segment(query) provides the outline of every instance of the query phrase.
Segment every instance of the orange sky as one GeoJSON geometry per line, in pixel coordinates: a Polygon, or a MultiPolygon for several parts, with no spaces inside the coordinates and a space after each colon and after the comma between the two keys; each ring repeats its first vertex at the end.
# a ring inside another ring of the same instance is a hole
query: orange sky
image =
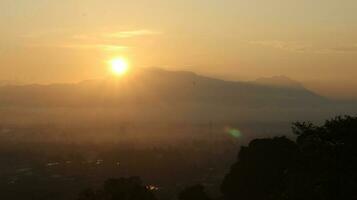
{"type": "Polygon", "coordinates": [[[59,1],[37,0],[0,0],[0,80],[15,80],[23,82],[38,82],[42,83],[75,81],[108,76],[107,62],[114,57],[121,56],[127,58],[133,67],[146,67],[155,66],[175,70],[187,70],[210,76],[233,80],[252,80],[265,76],[284,75],[302,82],[308,87],[325,95],[337,98],[346,98],[357,97],[357,79],[357,20],[357,1],[353,0],[272,0],[268,1],[264,0],[145,0],[108,0],[104,1],[94,0],[63,0],[59,1]]]}

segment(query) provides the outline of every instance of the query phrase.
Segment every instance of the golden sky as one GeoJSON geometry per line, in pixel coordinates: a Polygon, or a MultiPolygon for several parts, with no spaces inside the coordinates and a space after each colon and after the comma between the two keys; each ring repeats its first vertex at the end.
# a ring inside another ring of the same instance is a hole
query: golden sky
{"type": "Polygon", "coordinates": [[[278,75],[284,75],[302,82],[308,87],[325,95],[336,97],[357,97],[357,36],[357,0],[351,0],[138,0],[0,0],[0,80],[15,80],[23,82],[36,82],[40,83],[78,81],[85,79],[105,77],[108,73],[107,62],[114,57],[124,57],[135,67],[161,67],[166,69],[191,71],[206,75],[232,80],[253,80],[257,78],[278,75]]]}

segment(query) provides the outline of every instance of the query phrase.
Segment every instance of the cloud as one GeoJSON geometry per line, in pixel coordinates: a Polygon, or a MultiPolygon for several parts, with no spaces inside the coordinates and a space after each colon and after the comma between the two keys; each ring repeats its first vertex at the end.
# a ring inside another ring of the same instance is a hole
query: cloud
{"type": "Polygon", "coordinates": [[[336,46],[331,46],[327,45],[325,46],[318,46],[301,42],[281,41],[275,40],[273,41],[249,41],[249,43],[255,45],[259,45],[274,48],[289,51],[303,53],[323,53],[321,54],[328,53],[357,53],[357,44],[352,44],[336,46]]]}
{"type": "Polygon", "coordinates": [[[151,30],[144,29],[140,30],[125,31],[113,32],[109,32],[93,34],[81,34],[72,36],[72,39],[81,40],[113,40],[130,38],[147,36],[158,35],[163,34],[160,32],[151,30]]]}
{"type": "Polygon", "coordinates": [[[339,53],[357,53],[357,44],[353,44],[351,45],[344,45],[336,47],[335,47],[328,49],[328,50],[339,53]]]}
{"type": "Polygon", "coordinates": [[[112,51],[123,51],[129,49],[129,47],[127,46],[111,44],[99,44],[101,43],[95,44],[84,44],[66,43],[60,43],[54,44],[56,43],[53,43],[49,44],[31,44],[27,46],[36,47],[41,47],[60,48],[76,49],[89,50],[93,50],[112,51]]]}
{"type": "Polygon", "coordinates": [[[104,37],[113,38],[128,38],[144,36],[153,35],[158,35],[163,33],[157,31],[147,30],[143,29],[145,30],[124,31],[111,33],[109,33],[103,34],[104,37]]]}
{"type": "Polygon", "coordinates": [[[78,49],[86,49],[90,50],[91,49],[95,49],[107,51],[122,51],[127,49],[130,47],[117,45],[107,44],[60,44],[62,45],[57,45],[55,46],[63,48],[78,49]]]}
{"type": "Polygon", "coordinates": [[[276,41],[249,41],[250,44],[265,46],[279,49],[291,51],[300,52],[304,52],[308,51],[311,47],[311,45],[303,44],[304,43],[294,42],[280,41],[274,40],[276,41]]]}
{"type": "Polygon", "coordinates": [[[128,45],[121,45],[127,41],[124,40],[128,38],[141,37],[162,34],[161,32],[151,30],[147,29],[140,29],[136,30],[113,32],[96,33],[88,34],[87,33],[81,34],[64,34],[58,34],[58,30],[43,31],[22,36],[22,37],[30,39],[30,46],[42,46],[63,48],[78,49],[96,50],[111,51],[123,51],[129,49],[128,45]]]}
{"type": "Polygon", "coordinates": [[[163,34],[161,32],[144,29],[140,30],[127,31],[113,32],[106,33],[88,34],[81,34],[72,36],[71,39],[73,40],[71,44],[60,45],[64,48],[91,49],[100,49],[106,51],[121,51],[129,49],[129,46],[118,45],[118,40],[124,40],[127,38],[139,37],[144,36],[163,34]]]}

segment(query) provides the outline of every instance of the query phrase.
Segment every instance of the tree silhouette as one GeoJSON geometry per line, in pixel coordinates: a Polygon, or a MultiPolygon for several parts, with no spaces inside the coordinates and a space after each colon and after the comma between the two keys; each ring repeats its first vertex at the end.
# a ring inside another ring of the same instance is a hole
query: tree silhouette
{"type": "Polygon", "coordinates": [[[139,177],[130,177],[131,178],[108,179],[104,184],[102,189],[95,191],[91,189],[87,189],[80,194],[78,200],[156,200],[154,194],[144,185],[139,177]]]}
{"type": "Polygon", "coordinates": [[[326,121],[321,127],[308,122],[298,122],[293,124],[293,131],[297,136],[296,143],[284,137],[269,139],[258,139],[251,142],[248,147],[242,147],[238,157],[238,161],[234,164],[222,183],[221,189],[225,199],[229,200],[234,199],[263,199],[316,200],[357,199],[357,117],[346,116],[342,117],[337,117],[326,121]]]}
{"type": "Polygon", "coordinates": [[[226,199],[274,199],[280,196],[282,196],[286,186],[284,179],[288,169],[295,164],[294,159],[298,151],[297,145],[293,142],[284,137],[268,139],[258,139],[251,142],[248,147],[242,147],[239,154],[237,162],[233,165],[229,174],[225,178],[221,187],[223,193],[226,199]]]}
{"type": "Polygon", "coordinates": [[[184,189],[184,190],[179,193],[178,198],[180,200],[210,200],[210,199],[206,193],[204,189],[204,186],[200,185],[196,185],[194,186],[188,187],[184,189]]]}
{"type": "Polygon", "coordinates": [[[303,193],[311,199],[357,199],[357,117],[345,116],[340,116],[327,121],[320,127],[308,122],[299,123],[301,122],[294,123],[293,132],[298,135],[297,144],[299,145],[302,162],[296,169],[295,181],[300,183],[296,186],[292,186],[290,191],[294,191],[290,196],[297,197],[294,199],[308,199],[303,197],[303,193]]]}
{"type": "Polygon", "coordinates": [[[103,195],[98,191],[96,191],[92,189],[87,189],[83,191],[79,194],[78,200],[96,200],[105,199],[103,195]]]}

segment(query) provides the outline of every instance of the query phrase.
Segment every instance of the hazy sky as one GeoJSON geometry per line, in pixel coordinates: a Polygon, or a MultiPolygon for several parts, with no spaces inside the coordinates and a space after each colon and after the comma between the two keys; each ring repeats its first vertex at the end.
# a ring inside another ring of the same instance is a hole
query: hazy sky
{"type": "Polygon", "coordinates": [[[51,82],[76,81],[106,76],[108,72],[106,61],[117,56],[126,57],[134,67],[154,66],[176,70],[187,70],[211,76],[234,80],[253,80],[259,77],[282,75],[301,81],[309,87],[323,94],[338,97],[357,97],[357,32],[357,0],[351,0],[56,0],[0,0],[0,80],[15,80],[29,82],[51,82]]]}

